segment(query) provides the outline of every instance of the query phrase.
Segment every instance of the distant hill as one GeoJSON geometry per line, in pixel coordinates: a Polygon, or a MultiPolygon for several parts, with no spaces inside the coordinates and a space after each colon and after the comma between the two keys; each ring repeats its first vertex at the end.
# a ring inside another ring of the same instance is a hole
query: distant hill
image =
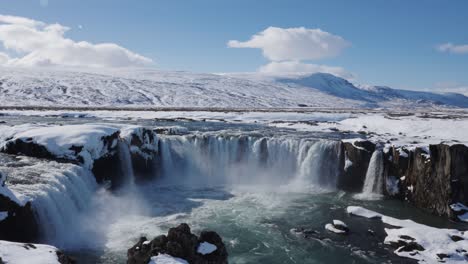
{"type": "Polygon", "coordinates": [[[402,90],[378,86],[360,88],[343,79],[330,74],[320,73],[291,77],[267,77],[254,74],[239,75],[231,74],[209,74],[182,72],[170,72],[147,69],[93,70],[68,70],[48,68],[40,69],[18,68],[0,68],[0,105],[7,106],[114,106],[118,107],[129,106],[212,107],[246,108],[271,107],[296,107],[301,106],[320,107],[355,108],[397,107],[402,108],[425,107],[457,107],[468,108],[468,97],[454,93],[443,94],[402,90]]]}

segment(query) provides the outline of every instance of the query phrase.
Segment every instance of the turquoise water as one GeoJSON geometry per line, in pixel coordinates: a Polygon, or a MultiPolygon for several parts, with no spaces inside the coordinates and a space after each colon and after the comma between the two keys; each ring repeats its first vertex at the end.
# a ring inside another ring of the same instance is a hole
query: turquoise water
{"type": "Polygon", "coordinates": [[[445,219],[432,216],[398,201],[383,200],[377,201],[367,201],[353,200],[352,195],[341,192],[328,192],[321,190],[310,190],[306,192],[298,192],[281,188],[247,186],[204,188],[193,188],[177,186],[159,186],[155,184],[141,188],[138,196],[114,197],[116,201],[127,200],[121,203],[123,207],[129,204],[138,204],[141,208],[130,208],[111,224],[106,232],[106,245],[99,251],[83,250],[71,253],[84,263],[126,263],[126,249],[130,247],[143,235],[149,238],[166,233],[169,228],[183,222],[188,223],[195,233],[208,229],[217,231],[223,238],[228,250],[230,263],[415,263],[395,256],[391,249],[382,243],[384,237],[383,226],[379,221],[350,216],[345,212],[348,205],[359,205],[400,218],[411,218],[423,223],[441,227],[449,227],[466,228],[466,226],[449,222],[445,219]],[[324,227],[326,223],[330,223],[333,219],[340,219],[349,225],[351,232],[346,236],[334,234],[326,231],[324,227]],[[300,227],[316,231],[314,238],[308,238],[292,233],[291,229],[300,227]],[[369,234],[368,229],[373,229],[374,235],[369,234]]]}

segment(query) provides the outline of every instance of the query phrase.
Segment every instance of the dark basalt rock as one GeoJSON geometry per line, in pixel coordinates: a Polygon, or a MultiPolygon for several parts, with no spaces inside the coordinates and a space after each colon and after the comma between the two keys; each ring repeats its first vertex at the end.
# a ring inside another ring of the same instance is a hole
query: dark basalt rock
{"type": "Polygon", "coordinates": [[[149,129],[141,128],[140,135],[133,134],[130,141],[130,145],[138,148],[139,152],[131,152],[132,165],[134,172],[135,180],[140,182],[153,179],[155,174],[154,160],[157,156],[156,157],[156,153],[152,147],[157,143],[157,138],[155,132],[149,129]]]}
{"type": "Polygon", "coordinates": [[[53,160],[58,159],[54,155],[47,150],[44,146],[34,143],[31,139],[25,141],[17,139],[13,141],[8,141],[3,148],[2,152],[9,154],[18,155],[24,155],[33,157],[49,159],[53,160]]]}
{"type": "Polygon", "coordinates": [[[375,144],[369,141],[355,141],[354,144],[349,142],[343,142],[343,149],[346,157],[352,164],[345,169],[343,174],[338,180],[338,188],[347,191],[354,192],[358,192],[362,191],[369,162],[374,151],[376,147],[375,144]]]}
{"type": "Polygon", "coordinates": [[[64,264],[75,264],[76,262],[77,261],[73,258],[69,256],[68,256],[61,251],[57,251],[56,253],[58,258],[59,263],[64,264]]]}
{"type": "Polygon", "coordinates": [[[167,254],[177,258],[181,258],[192,264],[227,264],[227,258],[228,254],[224,244],[221,238],[216,232],[210,231],[203,231],[199,237],[191,233],[190,228],[187,224],[182,224],[177,227],[170,229],[167,235],[161,235],[155,238],[151,241],[148,241],[146,237],[142,237],[133,247],[128,250],[127,255],[128,259],[127,264],[146,264],[150,261],[151,257],[160,254],[167,254]],[[218,248],[215,251],[209,254],[203,255],[197,252],[198,245],[203,242],[207,242],[213,244],[218,248]]]}
{"type": "Polygon", "coordinates": [[[395,242],[395,241],[390,242],[390,246],[397,249],[398,252],[408,252],[419,251],[423,251],[426,249],[416,242],[414,238],[407,236],[404,235],[399,237],[402,238],[395,242]]]}
{"type": "Polygon", "coordinates": [[[397,149],[392,148],[385,158],[385,173],[386,177],[393,176],[399,179],[404,176],[404,180],[399,182],[399,193],[396,197],[412,203],[416,206],[438,215],[448,216],[455,219],[456,213],[451,210],[450,205],[459,202],[463,204],[468,204],[468,147],[460,144],[450,146],[445,144],[429,145],[430,156],[423,148],[417,148],[411,151],[405,152],[408,155],[401,155],[397,149]]]}
{"type": "Polygon", "coordinates": [[[29,202],[24,206],[18,205],[6,197],[0,195],[0,211],[7,211],[8,213],[7,218],[0,222],[0,240],[5,240],[19,242],[34,242],[38,241],[39,235],[39,228],[34,216],[33,210],[29,202]]]}

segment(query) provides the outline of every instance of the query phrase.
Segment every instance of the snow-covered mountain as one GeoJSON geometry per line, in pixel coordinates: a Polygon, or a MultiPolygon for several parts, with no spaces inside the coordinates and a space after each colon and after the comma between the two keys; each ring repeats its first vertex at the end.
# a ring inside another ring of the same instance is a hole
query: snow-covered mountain
{"type": "Polygon", "coordinates": [[[300,106],[349,108],[378,107],[458,107],[468,108],[468,98],[460,94],[440,94],[392,89],[387,87],[375,87],[359,88],[344,79],[328,74],[321,73],[291,77],[281,77],[261,76],[254,74],[241,75],[192,73],[184,72],[170,72],[147,69],[117,70],[101,70],[91,72],[84,70],[9,68],[0,68],[0,105],[7,106],[158,106],[185,107],[225,107],[229,108],[272,107],[296,107],[300,106]]]}

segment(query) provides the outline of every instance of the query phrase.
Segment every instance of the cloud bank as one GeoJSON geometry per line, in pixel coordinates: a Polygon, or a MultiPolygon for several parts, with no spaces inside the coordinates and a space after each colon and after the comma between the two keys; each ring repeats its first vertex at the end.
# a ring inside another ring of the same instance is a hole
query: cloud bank
{"type": "Polygon", "coordinates": [[[262,50],[265,57],[272,61],[295,60],[315,60],[330,57],[334,57],[340,54],[342,50],[350,45],[347,41],[340,37],[324,31],[320,29],[308,29],[303,27],[295,28],[286,28],[270,27],[252,36],[250,40],[243,42],[235,40],[230,40],[227,45],[232,48],[257,48],[262,50]]]}
{"type": "Polygon", "coordinates": [[[0,65],[25,66],[47,66],[51,65],[68,66],[101,67],[123,67],[144,66],[152,64],[152,60],[113,43],[105,43],[95,44],[85,41],[75,41],[64,36],[71,28],[57,24],[47,24],[43,22],[27,18],[14,16],[0,15],[0,40],[6,52],[13,53],[17,56],[13,57],[4,52],[0,52],[0,65]]]}
{"type": "Polygon", "coordinates": [[[442,52],[447,52],[457,54],[468,54],[468,44],[462,45],[457,45],[450,43],[446,43],[437,46],[437,49],[442,52]]]}
{"type": "Polygon", "coordinates": [[[354,79],[353,75],[340,67],[336,67],[303,62],[305,61],[316,60],[338,56],[350,43],[341,37],[319,29],[310,29],[302,27],[292,28],[288,28],[268,27],[268,28],[254,35],[247,41],[230,40],[227,44],[229,48],[254,48],[261,49],[264,56],[271,62],[262,66],[258,70],[260,73],[272,75],[305,74],[315,73],[319,72],[328,73],[347,79],[354,79]]]}

